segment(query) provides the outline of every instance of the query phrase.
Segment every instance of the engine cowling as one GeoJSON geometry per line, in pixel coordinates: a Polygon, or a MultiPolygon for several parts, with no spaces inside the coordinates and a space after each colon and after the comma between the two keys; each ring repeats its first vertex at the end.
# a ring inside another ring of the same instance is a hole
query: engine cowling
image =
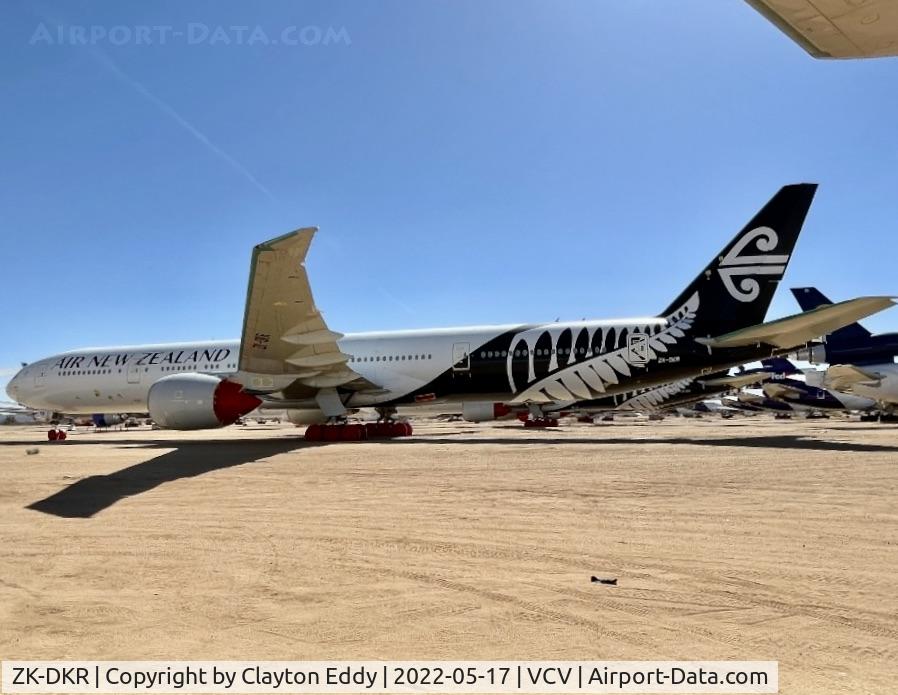
{"type": "Polygon", "coordinates": [[[150,417],[160,427],[178,430],[189,430],[218,428],[232,424],[240,417],[252,411],[262,403],[259,398],[243,392],[241,385],[210,375],[194,373],[165,376],[151,386],[148,396],[148,406],[150,417]]]}
{"type": "Polygon", "coordinates": [[[124,421],[124,417],[119,414],[94,414],[92,417],[93,424],[99,428],[106,428],[115,426],[120,424],[124,421]]]}
{"type": "Polygon", "coordinates": [[[825,345],[818,343],[810,343],[805,347],[794,352],[794,359],[799,360],[807,361],[813,364],[821,364],[828,363],[829,359],[825,345]]]}
{"type": "Polygon", "coordinates": [[[328,419],[320,409],[288,409],[286,413],[288,421],[297,426],[316,424],[324,424],[328,419]]]}
{"type": "Polygon", "coordinates": [[[472,422],[480,422],[499,419],[504,417],[510,415],[512,411],[510,407],[503,403],[485,402],[464,402],[462,405],[462,416],[464,420],[472,422]]]}

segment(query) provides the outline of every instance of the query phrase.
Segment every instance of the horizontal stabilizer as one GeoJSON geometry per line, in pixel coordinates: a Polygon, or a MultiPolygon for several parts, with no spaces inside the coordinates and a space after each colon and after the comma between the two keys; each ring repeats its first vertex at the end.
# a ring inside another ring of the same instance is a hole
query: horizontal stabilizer
{"type": "Polygon", "coordinates": [[[713,348],[730,348],[761,344],[767,344],[782,348],[792,348],[829,333],[853,322],[893,306],[896,302],[890,297],[874,296],[853,299],[830,305],[826,305],[810,311],[742,329],[713,338],[697,338],[696,341],[713,348]]]}
{"type": "Polygon", "coordinates": [[[839,391],[850,391],[851,387],[855,385],[864,385],[873,386],[877,385],[881,378],[880,375],[872,371],[865,370],[853,365],[836,365],[826,370],[826,375],[824,381],[826,386],[839,391]]]}

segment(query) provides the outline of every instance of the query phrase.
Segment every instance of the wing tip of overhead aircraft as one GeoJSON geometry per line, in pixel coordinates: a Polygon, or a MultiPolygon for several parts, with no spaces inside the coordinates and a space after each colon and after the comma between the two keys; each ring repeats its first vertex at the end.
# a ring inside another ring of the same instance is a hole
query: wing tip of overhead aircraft
{"type": "Polygon", "coordinates": [[[898,56],[898,5],[890,0],[854,0],[839,2],[820,2],[816,0],[745,0],[748,4],[813,58],[827,60],[867,59],[898,56]]]}
{"type": "Polygon", "coordinates": [[[746,0],[747,3],[772,24],[802,48],[811,56],[816,59],[835,59],[833,55],[820,49],[783,17],[784,16],[775,10],[764,0],[746,0]]]}

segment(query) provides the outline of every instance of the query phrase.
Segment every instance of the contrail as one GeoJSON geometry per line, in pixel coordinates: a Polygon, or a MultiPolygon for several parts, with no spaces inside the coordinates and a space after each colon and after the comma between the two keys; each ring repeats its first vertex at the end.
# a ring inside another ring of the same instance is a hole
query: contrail
{"type": "Polygon", "coordinates": [[[94,48],[90,52],[93,57],[122,81],[152,103],[159,109],[192,135],[197,140],[216,156],[224,161],[249,181],[259,190],[273,201],[278,202],[273,193],[263,184],[242,164],[210,140],[207,136],[181,115],[169,104],[154,94],[141,83],[131,77],[126,73],[107,55],[101,50],[94,48]]]}

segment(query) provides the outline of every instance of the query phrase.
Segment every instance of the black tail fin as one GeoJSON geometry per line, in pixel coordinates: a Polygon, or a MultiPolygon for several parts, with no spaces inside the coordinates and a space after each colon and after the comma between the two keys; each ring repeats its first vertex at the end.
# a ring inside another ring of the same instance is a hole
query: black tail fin
{"type": "Polygon", "coordinates": [[[687,288],[675,299],[662,315],[669,316],[688,304],[694,307],[696,296],[698,305],[693,326],[693,333],[704,336],[716,336],[763,322],[774,293],[786,269],[817,188],[817,184],[795,184],[783,187],[709,264],[687,288]]]}
{"type": "MultiPolygon", "coordinates": [[[[859,323],[855,322],[835,331],[827,336],[826,341],[833,348],[837,349],[858,347],[870,343],[871,333],[859,323]]],[[[792,288],[791,291],[803,311],[808,311],[824,305],[833,303],[817,289],[812,287],[792,288]]]]}

